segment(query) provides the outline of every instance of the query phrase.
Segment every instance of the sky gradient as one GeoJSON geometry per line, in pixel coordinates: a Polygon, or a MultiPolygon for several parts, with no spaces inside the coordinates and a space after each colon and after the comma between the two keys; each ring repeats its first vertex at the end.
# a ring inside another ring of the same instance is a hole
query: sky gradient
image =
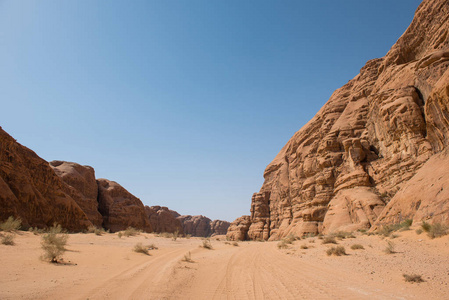
{"type": "Polygon", "coordinates": [[[1,93],[0,126],[22,144],[30,148],[46,160],[65,160],[95,167],[97,178],[106,178],[118,182],[147,205],[164,205],[182,214],[205,215],[212,219],[232,220],[249,212],[252,193],[259,191],[263,181],[263,171],[293,134],[312,118],[334,91],[356,75],[367,60],[384,56],[409,25],[420,2],[415,0],[375,1],[362,0],[274,1],[195,1],[98,1],[92,0],[70,1],[0,1],[0,89],[1,93]]]}

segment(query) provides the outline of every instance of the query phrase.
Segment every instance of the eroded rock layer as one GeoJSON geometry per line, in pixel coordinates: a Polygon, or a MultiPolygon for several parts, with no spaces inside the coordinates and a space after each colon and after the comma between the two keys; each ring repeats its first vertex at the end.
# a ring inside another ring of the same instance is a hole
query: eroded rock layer
{"type": "Polygon", "coordinates": [[[148,217],[151,225],[154,231],[160,233],[164,232],[173,233],[177,230],[179,234],[184,234],[183,229],[181,222],[176,218],[180,216],[176,211],[171,210],[166,207],[156,206],[150,206],[152,207],[145,206],[145,210],[148,217]]]}
{"type": "Polygon", "coordinates": [[[195,216],[187,215],[183,215],[176,218],[181,222],[185,234],[189,234],[193,236],[202,237],[207,237],[215,235],[222,235],[226,234],[230,223],[226,221],[218,220],[213,221],[205,216],[199,215],[195,216]]]}
{"type": "MultiPolygon", "coordinates": [[[[426,0],[421,3],[410,26],[384,58],[369,60],[357,76],[335,92],[314,118],[296,133],[267,167],[264,173],[265,180],[261,190],[252,197],[250,219],[238,219],[232,223],[227,236],[234,239],[278,239],[290,233],[301,234],[345,230],[368,229],[380,222],[392,222],[408,216],[416,221],[430,220],[442,214],[436,211],[442,208],[447,217],[447,204],[449,200],[445,192],[431,198],[430,190],[416,187],[426,183],[416,178],[425,178],[432,168],[425,163],[432,157],[446,150],[449,140],[449,2],[445,0],[426,0]]],[[[449,161],[441,154],[437,160],[444,165],[439,171],[441,178],[445,176],[449,161]]],[[[429,161],[429,165],[439,164],[429,161]]]]}
{"type": "Polygon", "coordinates": [[[52,226],[55,221],[70,231],[81,231],[86,229],[91,223],[85,213],[74,199],[67,193],[68,189],[62,180],[55,173],[48,163],[31,150],[19,144],[13,138],[0,128],[0,222],[6,219],[10,216],[20,217],[24,228],[33,226],[44,227],[52,226]]]}

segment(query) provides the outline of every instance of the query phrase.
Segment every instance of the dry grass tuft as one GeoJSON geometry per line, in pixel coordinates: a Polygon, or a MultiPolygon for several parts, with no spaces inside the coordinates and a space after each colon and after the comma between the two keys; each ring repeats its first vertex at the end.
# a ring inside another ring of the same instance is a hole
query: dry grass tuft
{"type": "Polygon", "coordinates": [[[403,276],[406,282],[413,282],[411,283],[415,282],[417,283],[424,282],[424,280],[423,280],[421,275],[414,274],[408,275],[410,274],[403,274],[403,276]]]}
{"type": "Polygon", "coordinates": [[[238,242],[235,241],[231,244],[234,246],[239,246],[238,242]]]}
{"type": "Polygon", "coordinates": [[[13,232],[19,230],[21,226],[21,219],[19,218],[16,219],[12,216],[10,216],[7,220],[1,223],[0,224],[0,230],[2,231],[9,232],[13,232]]]}
{"type": "Polygon", "coordinates": [[[288,243],[285,242],[285,240],[280,240],[282,241],[278,242],[277,247],[280,249],[284,249],[288,248],[288,243]]]}
{"type": "Polygon", "coordinates": [[[309,247],[305,244],[303,244],[299,247],[302,249],[308,249],[309,247]]]}
{"type": "Polygon", "coordinates": [[[61,225],[55,223],[53,226],[48,229],[47,233],[42,236],[41,246],[44,251],[44,253],[41,259],[49,261],[53,263],[58,263],[61,258],[62,254],[66,251],[65,245],[67,244],[68,236],[62,228],[61,225]]]}
{"type": "Polygon", "coordinates": [[[100,236],[106,232],[104,229],[105,228],[100,228],[96,226],[92,225],[88,227],[87,232],[88,233],[94,233],[99,236],[100,236]]]}
{"type": "Polygon", "coordinates": [[[182,261],[192,263],[193,261],[191,258],[191,253],[190,251],[186,254],[185,254],[182,260],[182,261]]]}
{"type": "Polygon", "coordinates": [[[338,256],[346,255],[346,252],[344,247],[342,246],[335,246],[337,247],[332,247],[327,250],[326,253],[329,256],[333,255],[338,256]]]}
{"type": "Polygon", "coordinates": [[[331,236],[328,236],[324,237],[324,238],[322,242],[322,244],[337,244],[337,242],[335,238],[336,237],[331,236]]]}
{"type": "Polygon", "coordinates": [[[15,245],[15,243],[14,241],[15,235],[11,233],[9,233],[1,237],[1,244],[5,245],[9,245],[11,246],[15,245]]]}
{"type": "Polygon", "coordinates": [[[138,253],[142,253],[146,255],[150,255],[149,250],[148,252],[148,247],[144,246],[142,243],[138,243],[134,246],[133,251],[138,253]]]}
{"type": "Polygon", "coordinates": [[[393,242],[389,241],[387,241],[387,247],[384,249],[384,253],[389,254],[393,254],[397,252],[394,250],[395,244],[393,242]]]}
{"type": "Polygon", "coordinates": [[[363,245],[359,244],[353,244],[351,247],[352,250],[356,250],[361,249],[359,250],[364,250],[364,249],[363,245]]]}
{"type": "Polygon", "coordinates": [[[199,247],[202,247],[206,249],[212,250],[213,248],[211,244],[210,239],[204,239],[201,246],[199,247]]]}

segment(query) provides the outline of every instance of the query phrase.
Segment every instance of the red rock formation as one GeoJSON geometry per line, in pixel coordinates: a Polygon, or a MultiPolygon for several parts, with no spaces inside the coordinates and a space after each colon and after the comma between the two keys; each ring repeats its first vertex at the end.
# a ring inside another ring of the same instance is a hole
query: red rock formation
{"type": "Polygon", "coordinates": [[[243,216],[238,218],[230,224],[230,225],[227,232],[227,238],[232,239],[230,240],[240,241],[247,240],[248,238],[248,234],[249,228],[251,224],[251,220],[250,216],[243,216]]]}
{"type": "Polygon", "coordinates": [[[172,233],[178,231],[179,234],[184,234],[181,222],[176,218],[180,216],[176,211],[171,210],[166,207],[156,206],[150,206],[152,207],[145,206],[145,210],[150,222],[154,232],[159,232],[157,233],[166,232],[172,233]]]}
{"type": "MultiPolygon", "coordinates": [[[[437,192],[426,188],[411,188],[419,183],[416,178],[426,177],[419,172],[432,168],[425,163],[431,157],[446,149],[449,141],[449,18],[449,2],[445,0],[425,0],[418,8],[414,19],[410,26],[384,58],[371,60],[360,70],[360,74],[336,91],[315,117],[296,133],[267,167],[264,173],[265,181],[260,191],[252,197],[250,227],[246,233],[239,232],[242,227],[231,226],[227,233],[230,237],[247,235],[252,239],[278,239],[290,233],[300,234],[369,228],[379,221],[390,222],[396,220],[399,213],[418,220],[440,218],[441,214],[430,209],[446,209],[448,197],[429,198],[437,192]],[[412,192],[417,194],[406,199],[412,192]],[[426,209],[419,209],[425,204],[426,209]]],[[[448,164],[442,153],[436,161],[448,164]]],[[[439,174],[444,178],[445,172],[439,169],[439,174]]]]}
{"type": "Polygon", "coordinates": [[[184,233],[199,237],[208,237],[213,235],[217,235],[226,234],[228,228],[230,223],[226,221],[216,220],[212,221],[208,218],[200,215],[196,216],[187,215],[183,215],[176,218],[182,223],[184,233]]]}
{"type": "Polygon", "coordinates": [[[143,230],[147,232],[152,232],[152,228],[144,207],[141,201],[116,182],[105,179],[98,179],[97,181],[99,189],[98,190],[99,211],[103,216],[103,224],[104,228],[114,232],[126,229],[128,227],[132,227],[143,230]]]}
{"type": "Polygon", "coordinates": [[[10,215],[22,218],[22,223],[25,228],[32,226],[41,228],[50,226],[57,222],[70,231],[82,231],[92,224],[78,204],[65,192],[66,186],[46,161],[41,158],[32,151],[16,142],[13,138],[0,128],[0,221],[7,219],[10,215]]]}
{"type": "Polygon", "coordinates": [[[103,218],[98,209],[98,187],[95,176],[95,172],[93,168],[89,166],[83,166],[73,162],[57,161],[51,161],[50,165],[58,176],[66,183],[66,187],[64,191],[73,198],[84,212],[90,221],[97,227],[102,227],[103,218]]]}

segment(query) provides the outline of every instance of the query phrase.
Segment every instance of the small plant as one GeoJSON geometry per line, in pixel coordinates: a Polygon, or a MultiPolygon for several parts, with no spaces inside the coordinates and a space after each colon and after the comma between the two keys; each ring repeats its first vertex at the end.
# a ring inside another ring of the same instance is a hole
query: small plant
{"type": "Polygon", "coordinates": [[[393,242],[389,241],[387,241],[387,246],[384,250],[385,253],[388,254],[393,254],[397,252],[394,249],[395,246],[393,242]]]}
{"type": "Polygon", "coordinates": [[[123,235],[123,233],[121,232],[120,233],[119,231],[118,236],[120,239],[123,235]]]}
{"type": "Polygon", "coordinates": [[[282,241],[278,242],[277,247],[280,249],[284,249],[288,248],[288,244],[284,241],[286,240],[280,240],[282,241]]]}
{"type": "Polygon", "coordinates": [[[173,231],[172,238],[173,239],[171,240],[176,241],[178,237],[179,231],[177,228],[174,233],[173,231]]]}
{"type": "Polygon", "coordinates": [[[415,230],[416,234],[419,235],[424,231],[420,228],[419,228],[415,230]]]}
{"type": "Polygon", "coordinates": [[[193,262],[191,258],[191,253],[190,251],[186,254],[185,254],[182,260],[182,261],[191,263],[192,262],[193,262]]]}
{"type": "Polygon", "coordinates": [[[44,256],[43,254],[42,259],[47,260],[53,263],[58,263],[62,255],[66,251],[65,247],[67,243],[68,236],[62,228],[61,225],[55,223],[52,227],[49,228],[47,233],[42,236],[41,246],[44,251],[44,256]]]}
{"type": "Polygon", "coordinates": [[[305,244],[303,244],[299,247],[302,249],[308,249],[309,247],[305,244]]]}
{"type": "Polygon", "coordinates": [[[340,231],[336,233],[335,232],[335,237],[342,240],[348,238],[355,238],[355,236],[350,232],[340,231]]]}
{"type": "Polygon", "coordinates": [[[284,238],[285,242],[288,244],[292,244],[295,240],[299,239],[296,235],[292,234],[290,234],[284,238]]]}
{"type": "Polygon", "coordinates": [[[424,221],[421,225],[422,230],[426,232],[429,232],[431,228],[431,225],[428,223],[424,221]]]}
{"type": "Polygon", "coordinates": [[[231,244],[234,246],[239,246],[238,242],[235,241],[231,244]]]}
{"type": "Polygon", "coordinates": [[[413,282],[411,283],[415,282],[417,283],[424,282],[424,280],[423,280],[421,275],[414,274],[408,275],[410,274],[403,274],[403,276],[406,282],[413,282]]]}
{"type": "Polygon", "coordinates": [[[13,232],[19,230],[21,226],[21,219],[19,218],[16,219],[12,216],[10,216],[7,220],[2,223],[0,223],[0,230],[2,231],[9,232],[13,232]]]}
{"type": "Polygon", "coordinates": [[[224,244],[228,245],[232,244],[231,243],[227,241],[225,242],[224,243],[224,244]]]}
{"type": "Polygon", "coordinates": [[[338,256],[346,255],[346,252],[344,247],[342,246],[335,246],[337,247],[332,247],[327,250],[326,253],[329,256],[333,255],[338,256]]]}
{"type": "Polygon", "coordinates": [[[132,236],[141,235],[139,234],[143,232],[142,231],[134,228],[132,227],[128,227],[126,230],[119,232],[119,237],[123,236],[129,237],[132,236]],[[121,232],[121,236],[120,235],[121,232]]]}
{"type": "Polygon", "coordinates": [[[190,239],[191,238],[191,234],[186,234],[185,238],[186,236],[186,239],[190,239]]]}
{"type": "Polygon", "coordinates": [[[87,232],[90,233],[94,233],[99,236],[100,236],[105,233],[105,232],[104,228],[100,228],[96,226],[92,225],[88,227],[87,232]]]}
{"type": "Polygon", "coordinates": [[[150,255],[147,247],[145,245],[144,247],[142,243],[138,243],[134,246],[133,251],[138,253],[142,253],[146,255],[150,255]]]}
{"type": "Polygon", "coordinates": [[[352,250],[356,250],[361,249],[359,250],[364,250],[364,249],[363,245],[359,244],[353,244],[351,247],[352,250]]]}
{"type": "Polygon", "coordinates": [[[210,249],[209,250],[213,249],[213,248],[210,242],[210,239],[204,239],[202,243],[202,246],[200,246],[206,249],[210,249]]]}
{"type": "Polygon", "coordinates": [[[328,236],[324,237],[324,238],[322,242],[322,244],[337,244],[337,242],[335,238],[336,237],[331,236],[328,236]]]}
{"type": "Polygon", "coordinates": [[[15,235],[11,233],[9,233],[1,237],[1,243],[4,245],[15,245],[14,239],[15,235]]]}
{"type": "Polygon", "coordinates": [[[432,225],[431,225],[430,229],[427,234],[428,234],[429,237],[433,239],[436,238],[443,236],[448,234],[448,227],[440,223],[436,223],[432,225]]]}

